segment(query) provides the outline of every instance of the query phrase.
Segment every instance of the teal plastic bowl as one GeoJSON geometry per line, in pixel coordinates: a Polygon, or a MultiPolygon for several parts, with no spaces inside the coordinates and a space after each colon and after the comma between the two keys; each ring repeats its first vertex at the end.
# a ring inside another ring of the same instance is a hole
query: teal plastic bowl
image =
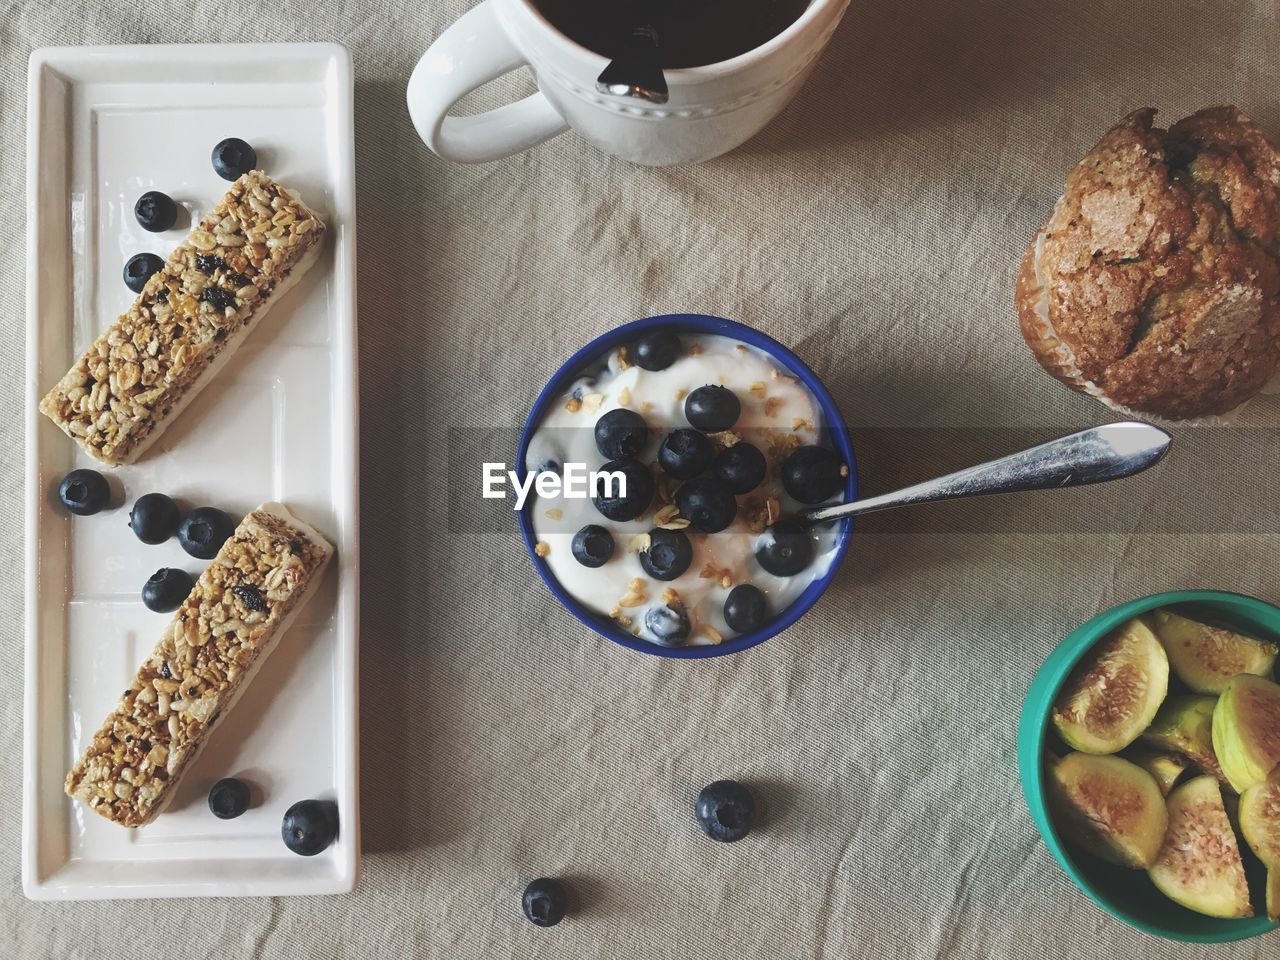
{"type": "MultiPolygon", "coordinates": [[[[1049,712],[1061,686],[1077,662],[1096,643],[1127,620],[1160,607],[1173,606],[1188,616],[1209,620],[1264,639],[1280,643],[1280,608],[1251,597],[1219,591],[1200,590],[1170,592],[1138,599],[1107,610],[1076,629],[1054,650],[1036,675],[1025,700],[1018,731],[1018,764],[1023,791],[1032,817],[1047,846],[1069,877],[1096,903],[1113,916],[1151,935],[1184,942],[1213,943],[1241,940],[1258,936],[1278,928],[1261,910],[1260,898],[1255,896],[1255,918],[1227,920],[1208,917],[1183,908],[1161,894],[1143,872],[1111,865],[1065,845],[1049,813],[1044,775],[1045,747],[1053,732],[1049,712]]],[[[1261,892],[1265,877],[1256,872],[1249,872],[1250,891],[1261,892]]]]}

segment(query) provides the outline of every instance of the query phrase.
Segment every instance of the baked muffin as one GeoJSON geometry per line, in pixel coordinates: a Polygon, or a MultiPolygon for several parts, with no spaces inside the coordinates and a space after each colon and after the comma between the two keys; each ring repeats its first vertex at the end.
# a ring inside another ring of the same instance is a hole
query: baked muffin
{"type": "Polygon", "coordinates": [[[1061,381],[1116,408],[1174,420],[1226,413],[1259,393],[1280,367],[1280,154],[1252,121],[1232,106],[1206,108],[1164,130],[1153,127],[1154,108],[1136,110],[1117,124],[1069,174],[1064,194],[1024,255],[1015,292],[1022,332],[1042,366],[1061,381]]]}

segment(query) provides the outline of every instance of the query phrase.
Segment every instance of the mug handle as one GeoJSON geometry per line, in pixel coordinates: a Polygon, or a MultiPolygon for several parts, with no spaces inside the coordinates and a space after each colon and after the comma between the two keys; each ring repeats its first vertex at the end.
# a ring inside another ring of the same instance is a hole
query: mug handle
{"type": "Polygon", "coordinates": [[[471,116],[449,116],[448,111],[467,94],[501,76],[527,64],[527,59],[512,43],[494,12],[493,0],[485,0],[450,25],[427,50],[414,68],[407,89],[408,112],[420,137],[439,156],[460,163],[479,163],[497,160],[528,149],[567,130],[567,123],[540,91],[511,104],[471,116]]]}

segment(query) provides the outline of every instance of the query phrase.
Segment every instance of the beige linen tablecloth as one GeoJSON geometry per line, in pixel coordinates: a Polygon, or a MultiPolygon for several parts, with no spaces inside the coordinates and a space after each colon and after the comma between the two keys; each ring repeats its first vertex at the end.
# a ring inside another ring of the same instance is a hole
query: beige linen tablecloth
{"type": "Polygon", "coordinates": [[[736,153],[699,167],[650,171],[611,161],[569,136],[502,163],[466,169],[436,160],[415,138],[402,97],[415,58],[469,0],[339,0],[255,5],[199,0],[90,3],[8,0],[0,18],[4,153],[0,291],[11,348],[0,352],[4,583],[0,604],[0,760],[0,957],[764,957],[1269,957],[1280,938],[1209,949],[1149,940],[1096,910],[1053,863],[1026,814],[1014,766],[1015,717],[1034,670],[1065,632],[1111,603],[1166,588],[1211,585],[1280,600],[1275,398],[1258,402],[1228,431],[1179,431],[1180,449],[1155,473],[1108,488],[919,509],[867,518],[832,591],[789,633],[739,658],[690,664],[637,656],[583,631],[536,581],[509,518],[449,509],[444,483],[479,482],[448,451],[473,429],[517,427],[542,382],[572,349],[621,320],[693,309],[745,320],[791,345],[826,379],[853,428],[865,488],[873,493],[1110,416],[1040,373],[1018,335],[1010,303],[1016,258],[1058,193],[1066,170],[1121,113],[1151,103],[1167,122],[1205,104],[1234,101],[1280,137],[1280,44],[1274,3],[857,0],[806,90],[774,125],[736,153]],[[363,879],[353,895],[329,899],[28,904],[19,889],[21,519],[24,74],[29,49],[46,43],[338,39],[353,48],[356,69],[363,498],[362,727],[363,879]],[[699,835],[689,812],[697,788],[723,775],[754,782],[768,804],[767,824],[745,844],[716,846],[699,835]],[[520,881],[547,873],[570,878],[579,909],[557,929],[535,930],[519,916],[520,881]]]}

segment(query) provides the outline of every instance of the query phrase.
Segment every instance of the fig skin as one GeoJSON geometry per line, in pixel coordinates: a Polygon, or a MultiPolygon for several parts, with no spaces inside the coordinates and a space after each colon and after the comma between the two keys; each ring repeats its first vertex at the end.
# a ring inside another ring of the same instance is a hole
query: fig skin
{"type": "Polygon", "coordinates": [[[1241,673],[1269,676],[1275,664],[1280,649],[1275,645],[1222,628],[1194,621],[1168,610],[1158,610],[1151,616],[1151,624],[1167,653],[1172,670],[1193,692],[1220,695],[1232,677],[1241,673]]]}
{"type": "Polygon", "coordinates": [[[1266,894],[1266,907],[1269,919],[1274,922],[1280,921],[1280,868],[1271,868],[1268,872],[1268,878],[1266,894]]]}
{"type": "Polygon", "coordinates": [[[1163,795],[1167,796],[1185,772],[1190,768],[1191,764],[1187,758],[1178,752],[1154,749],[1145,746],[1133,745],[1122,752],[1121,756],[1148,772],[1155,780],[1163,795]]]}
{"type": "Polygon", "coordinates": [[[1156,635],[1138,618],[1121,625],[1091,649],[1072,672],[1059,692],[1051,712],[1051,719],[1064,742],[1073,749],[1092,754],[1111,754],[1126,748],[1150,725],[1167,694],[1169,675],[1168,658],[1156,635]]]}
{"type": "Polygon", "coordinates": [[[1212,732],[1213,718],[1217,701],[1216,697],[1197,695],[1170,696],[1158,712],[1152,723],[1139,739],[1141,743],[1160,749],[1175,751],[1184,755],[1203,771],[1222,781],[1226,779],[1214,748],[1212,732]]]}
{"type": "Polygon", "coordinates": [[[1119,757],[1075,752],[1049,765],[1047,777],[1051,807],[1065,840],[1109,862],[1134,869],[1146,869],[1155,862],[1165,835],[1168,819],[1164,798],[1155,780],[1147,771],[1119,757]]]}
{"type": "Polygon", "coordinates": [[[1218,701],[1213,713],[1212,728],[1213,746],[1224,773],[1232,787],[1241,794],[1264,780],[1280,760],[1280,685],[1246,673],[1232,678],[1218,701]]]}
{"type": "Polygon", "coordinates": [[[1273,874],[1280,872],[1280,764],[1271,773],[1267,780],[1248,789],[1240,798],[1239,817],[1240,831],[1260,861],[1268,867],[1273,874]]]}
{"type": "Polygon", "coordinates": [[[1219,783],[1213,776],[1205,775],[1191,780],[1174,790],[1167,800],[1169,820],[1165,841],[1155,862],[1147,872],[1153,883],[1164,895],[1190,910],[1209,916],[1223,918],[1245,918],[1253,915],[1241,851],[1225,808],[1219,783]]]}

